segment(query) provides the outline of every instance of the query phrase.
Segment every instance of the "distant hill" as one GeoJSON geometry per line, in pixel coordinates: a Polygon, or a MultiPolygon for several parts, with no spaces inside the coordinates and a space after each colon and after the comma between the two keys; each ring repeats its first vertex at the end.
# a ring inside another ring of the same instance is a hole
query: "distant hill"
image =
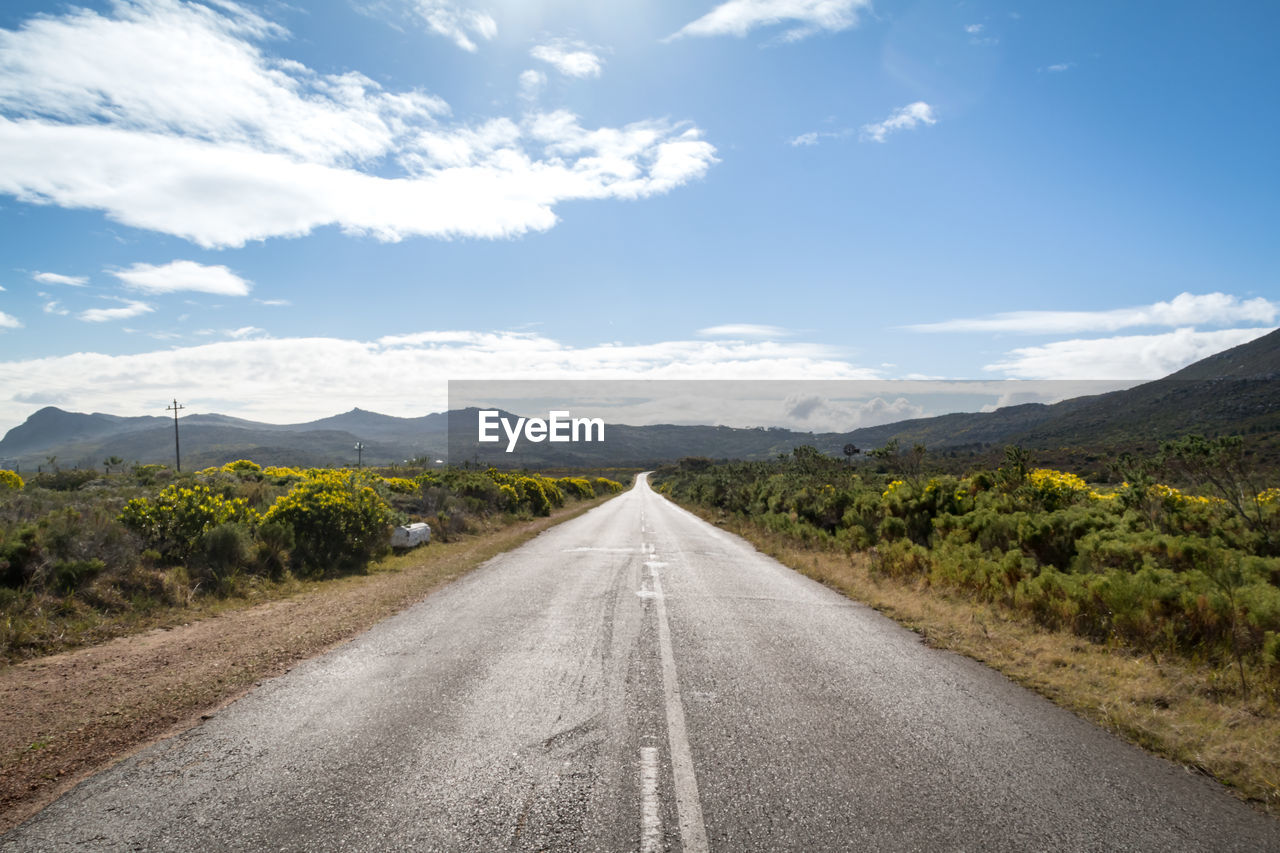
{"type": "MultiPolygon", "coordinates": [[[[355,443],[363,443],[362,459],[367,462],[385,464],[423,456],[441,457],[447,450],[447,417],[441,414],[418,419],[396,418],[358,410],[309,423],[290,425],[268,424],[216,414],[194,414],[179,418],[183,469],[196,469],[247,457],[266,464],[317,466],[353,464],[357,458],[355,443]]],[[[50,407],[38,411],[0,440],[0,463],[17,463],[24,470],[34,470],[55,456],[58,467],[100,467],[104,457],[117,456],[128,462],[174,462],[173,421],[164,417],[122,417],[100,414],[84,415],[50,407]]]]}
{"type": "Polygon", "coordinates": [[[166,418],[153,416],[125,417],[99,413],[88,414],[68,412],[55,407],[46,407],[34,413],[22,424],[10,430],[0,444],[0,457],[8,458],[41,453],[47,449],[83,442],[91,442],[115,434],[165,423],[166,418]]]}
{"type": "MultiPolygon", "coordinates": [[[[524,444],[519,455],[506,455],[501,445],[475,443],[476,408],[404,419],[359,409],[306,423],[275,425],[217,414],[193,414],[180,418],[184,468],[198,468],[247,457],[264,464],[315,466],[351,464],[356,459],[355,443],[364,444],[363,461],[382,465],[418,457],[443,458],[452,447],[454,460],[483,464],[545,466],[649,465],[685,455],[766,460],[806,443],[835,455],[849,442],[863,449],[879,448],[895,438],[905,447],[918,443],[940,453],[978,453],[1016,443],[1033,450],[1075,453],[1090,461],[1102,450],[1154,448],[1162,440],[1191,433],[1252,435],[1280,461],[1280,333],[1279,329],[1256,340],[1201,360],[1167,377],[1123,390],[1050,404],[1021,404],[983,413],[959,413],[910,420],[843,433],[806,433],[777,429],[668,425],[608,425],[606,444],[524,444]]],[[[0,439],[0,463],[16,462],[27,471],[56,456],[59,466],[97,467],[107,455],[131,461],[170,463],[173,457],[172,420],[159,416],[125,417],[99,413],[82,414],[49,407],[36,412],[0,439]]]]}
{"type": "Polygon", "coordinates": [[[437,413],[415,418],[407,418],[384,415],[356,408],[348,412],[306,423],[281,427],[279,429],[293,431],[330,430],[341,431],[371,439],[396,441],[415,434],[428,435],[438,438],[445,436],[448,428],[448,417],[446,413],[437,413]]]}
{"type": "Polygon", "coordinates": [[[1001,444],[1020,444],[1027,448],[1147,446],[1194,432],[1208,435],[1280,433],[1280,329],[1258,339],[1198,361],[1162,379],[1110,393],[1070,399],[1054,404],[1027,404],[1007,407],[988,413],[963,413],[906,421],[852,431],[847,438],[862,447],[879,447],[895,437],[905,446],[920,443],[935,449],[1001,444]]]}

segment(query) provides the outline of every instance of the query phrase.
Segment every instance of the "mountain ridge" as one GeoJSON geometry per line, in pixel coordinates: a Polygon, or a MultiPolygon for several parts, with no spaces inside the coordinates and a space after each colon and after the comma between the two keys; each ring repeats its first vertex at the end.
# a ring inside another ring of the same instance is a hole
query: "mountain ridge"
{"type": "MultiPolygon", "coordinates": [[[[1033,450],[1068,446],[1145,447],[1189,432],[1267,434],[1280,446],[1280,329],[1241,345],[1210,356],[1162,378],[1109,393],[1071,398],[1053,404],[1021,403],[986,412],[959,412],[840,432],[811,433],[790,430],[689,425],[610,425],[607,444],[534,445],[517,458],[495,444],[478,445],[474,439],[475,409],[400,418],[357,408],[332,416],[293,424],[270,424],[214,413],[195,413],[179,418],[185,465],[201,467],[247,457],[265,464],[320,465],[351,464],[358,456],[375,465],[422,457],[443,458],[451,446],[462,458],[485,464],[642,465],[689,455],[762,459],[786,452],[800,443],[837,455],[846,444],[873,449],[896,439],[905,447],[918,443],[940,451],[1019,444],[1033,450]]],[[[48,405],[0,438],[0,460],[36,467],[54,456],[64,465],[97,466],[105,456],[120,456],[128,461],[169,462],[174,456],[171,418],[70,412],[48,405]]]]}

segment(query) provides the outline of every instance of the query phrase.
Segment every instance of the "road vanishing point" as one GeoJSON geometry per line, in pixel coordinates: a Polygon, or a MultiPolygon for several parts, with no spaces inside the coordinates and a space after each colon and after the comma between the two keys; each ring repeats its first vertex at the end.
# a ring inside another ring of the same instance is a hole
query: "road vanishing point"
{"type": "Polygon", "coordinates": [[[912,632],[781,565],[653,493],[642,474],[633,489],[499,557],[335,650],[268,682],[185,733],[158,743],[86,781],[0,840],[0,850],[594,851],[1131,850],[1280,850],[1280,822],[1244,805],[1214,781],[1136,749],[968,658],[926,647],[912,632]]]}

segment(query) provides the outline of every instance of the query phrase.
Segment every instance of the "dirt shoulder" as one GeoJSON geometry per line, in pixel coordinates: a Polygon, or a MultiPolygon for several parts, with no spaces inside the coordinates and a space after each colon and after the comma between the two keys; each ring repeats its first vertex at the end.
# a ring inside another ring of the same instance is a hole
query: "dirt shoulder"
{"type": "Polygon", "coordinates": [[[315,584],[301,594],[173,627],[115,639],[103,644],[0,668],[0,833],[9,830],[80,781],[151,742],[198,724],[202,716],[236,699],[257,684],[364,631],[493,556],[521,544],[547,528],[582,513],[604,501],[603,497],[555,512],[550,516],[446,544],[435,543],[409,556],[394,558],[373,573],[315,584]]]}

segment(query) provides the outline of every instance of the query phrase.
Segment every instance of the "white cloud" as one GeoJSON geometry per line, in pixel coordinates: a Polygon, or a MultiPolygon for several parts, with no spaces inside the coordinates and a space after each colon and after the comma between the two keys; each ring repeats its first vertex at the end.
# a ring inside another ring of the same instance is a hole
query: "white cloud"
{"type": "Polygon", "coordinates": [[[545,44],[538,45],[531,49],[530,55],[534,58],[550,64],[565,76],[580,78],[589,77],[600,77],[603,62],[595,50],[585,43],[563,39],[555,39],[545,44]]]}
{"type": "Polygon", "coordinates": [[[1147,379],[1160,378],[1200,359],[1255,339],[1272,330],[1267,328],[1231,329],[1202,332],[1187,327],[1163,334],[1126,336],[1096,339],[1075,339],[1050,343],[1042,346],[1018,348],[1007,353],[1002,361],[985,366],[984,370],[1003,373],[1011,378],[1030,379],[1147,379]]]}
{"type": "Polygon", "coordinates": [[[284,299],[255,299],[254,302],[261,305],[272,307],[280,307],[289,306],[292,304],[290,300],[284,299]]]}
{"type": "Polygon", "coordinates": [[[1236,296],[1217,292],[1199,295],[1184,292],[1169,300],[1146,305],[1099,311],[1028,311],[1006,312],[989,316],[910,325],[903,328],[921,332],[1002,332],[1026,334],[1061,334],[1083,332],[1105,332],[1141,326],[1217,326],[1241,323],[1260,324],[1275,324],[1280,317],[1280,304],[1261,297],[1243,300],[1236,296]]]}
{"type": "Polygon", "coordinates": [[[132,300],[122,300],[124,304],[120,308],[96,309],[88,309],[79,313],[78,318],[86,322],[106,322],[131,318],[154,311],[153,307],[144,302],[132,300]]]}
{"type": "Polygon", "coordinates": [[[571,199],[640,198],[668,191],[702,176],[715,160],[713,148],[692,125],[643,120],[620,128],[587,129],[571,113],[534,114],[517,122],[503,118],[472,125],[444,125],[448,104],[421,91],[389,92],[358,72],[329,76],[265,54],[255,42],[283,32],[231,3],[212,8],[176,0],[151,0],[143,5],[115,5],[111,18],[88,11],[32,19],[17,31],[0,31],[0,191],[24,202],[99,210],[125,224],[185,238],[205,247],[239,246],[250,240],[302,235],[326,224],[389,241],[411,236],[509,237],[554,226],[556,204],[571,199]]]}
{"type": "Polygon", "coordinates": [[[153,294],[161,294],[182,291],[191,291],[228,296],[247,296],[250,290],[250,282],[234,274],[225,266],[211,266],[183,260],[177,260],[163,265],[136,263],[128,269],[110,272],[129,288],[153,294]]]}
{"type": "Polygon", "coordinates": [[[446,406],[446,379],[551,379],[862,379],[875,377],[875,372],[852,366],[834,348],[802,342],[673,341],[634,345],[608,344],[574,347],[531,333],[455,331],[433,331],[369,341],[323,338],[233,340],[126,355],[83,352],[68,355],[0,363],[0,422],[18,423],[30,413],[30,395],[55,395],[77,411],[146,412],[184,387],[206,399],[219,400],[221,413],[277,422],[291,422],[328,415],[353,405],[393,415],[420,415],[446,406]],[[411,394],[406,392],[405,377],[415,377],[411,394]]]}
{"type": "Polygon", "coordinates": [[[1097,395],[1131,387],[1141,381],[1132,379],[1098,380],[1094,379],[1080,380],[1028,381],[1004,379],[1000,383],[1009,389],[999,394],[996,400],[980,407],[979,411],[988,412],[1007,407],[1028,404],[1051,404],[1077,397],[1097,395]]]}
{"type": "Polygon", "coordinates": [[[714,337],[724,337],[744,339],[756,339],[790,337],[793,333],[785,328],[771,325],[753,324],[723,324],[698,330],[698,335],[714,337]]]}
{"type": "Polygon", "coordinates": [[[843,129],[838,131],[812,131],[801,134],[788,140],[788,144],[794,147],[805,147],[816,146],[824,139],[840,139],[849,137],[853,132],[849,129],[843,129]]]}
{"type": "Polygon", "coordinates": [[[971,24],[964,27],[964,31],[969,34],[976,36],[983,32],[984,28],[984,24],[971,24]]]}
{"type": "Polygon", "coordinates": [[[58,284],[81,287],[87,283],[88,278],[84,276],[70,276],[48,272],[37,272],[32,275],[33,280],[41,283],[50,284],[58,284]]]}
{"type": "Polygon", "coordinates": [[[781,24],[795,25],[782,34],[783,41],[796,41],[821,31],[837,32],[857,25],[859,12],[870,7],[870,0],[729,0],[715,7],[712,11],[688,24],[672,35],[667,40],[690,36],[711,36],[732,35],[741,37],[757,27],[769,27],[781,24]]]}
{"type": "Polygon", "coordinates": [[[529,69],[522,72],[519,77],[519,96],[528,101],[536,100],[545,86],[547,79],[546,74],[537,70],[529,69]]]}
{"type": "Polygon", "coordinates": [[[477,52],[477,46],[473,39],[492,40],[497,34],[497,24],[493,17],[485,12],[464,8],[444,0],[418,0],[413,6],[414,13],[434,32],[450,39],[460,48],[469,52],[477,52]]]}
{"type": "Polygon", "coordinates": [[[0,311],[0,329],[11,328],[18,328],[22,327],[22,323],[15,317],[4,312],[0,311]]]}
{"type": "Polygon", "coordinates": [[[887,400],[880,396],[858,401],[834,400],[822,395],[801,394],[788,397],[784,403],[784,413],[804,428],[818,432],[844,432],[859,428],[891,423],[924,416],[925,412],[922,406],[903,397],[887,400]]]}
{"type": "Polygon", "coordinates": [[[227,337],[237,340],[260,337],[266,334],[265,330],[254,326],[244,326],[236,329],[224,331],[227,337]]]}
{"type": "Polygon", "coordinates": [[[348,164],[377,159],[414,126],[449,110],[444,101],[420,92],[389,93],[361,74],[321,75],[296,62],[270,58],[254,42],[284,31],[230,3],[222,11],[177,0],[151,0],[142,4],[117,3],[111,18],[87,10],[30,19],[17,31],[0,30],[0,106],[12,117],[69,125],[103,125],[136,134],[158,134],[283,154],[307,163],[348,164]]]}
{"type": "Polygon", "coordinates": [[[1047,66],[1042,69],[1049,72],[1058,73],[1064,72],[1073,67],[1075,63],[1069,62],[1064,63],[1058,63],[1047,66]]]}
{"type": "Polygon", "coordinates": [[[43,312],[58,316],[65,316],[69,314],[69,310],[62,307],[59,300],[49,299],[48,294],[40,294],[40,297],[48,299],[43,306],[43,312]]]}
{"type": "Polygon", "coordinates": [[[862,126],[862,139],[884,143],[888,135],[893,132],[912,129],[921,124],[932,125],[937,121],[932,108],[929,104],[919,101],[897,109],[890,117],[880,122],[862,126]]]}

